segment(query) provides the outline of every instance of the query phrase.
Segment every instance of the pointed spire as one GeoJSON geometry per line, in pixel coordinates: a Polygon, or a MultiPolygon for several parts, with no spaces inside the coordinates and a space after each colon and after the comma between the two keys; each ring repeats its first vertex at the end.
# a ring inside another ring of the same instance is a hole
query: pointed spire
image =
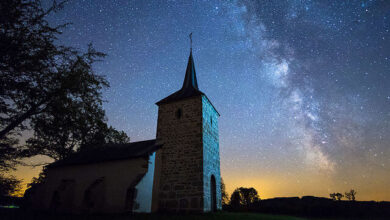
{"type": "Polygon", "coordinates": [[[190,55],[188,61],[185,77],[183,84],[182,90],[190,90],[194,89],[199,90],[197,82],[195,67],[192,55],[192,51],[191,50],[190,55]]]}
{"type": "Polygon", "coordinates": [[[189,35],[190,41],[190,55],[188,61],[185,78],[183,84],[182,90],[186,91],[187,90],[191,90],[196,89],[194,90],[199,90],[198,87],[196,75],[195,67],[192,55],[192,31],[189,35]]]}
{"type": "Polygon", "coordinates": [[[190,51],[192,54],[192,31],[189,35],[190,41],[190,51]]]}
{"type": "Polygon", "coordinates": [[[199,90],[196,75],[195,66],[192,54],[192,33],[189,35],[190,39],[190,55],[189,55],[187,67],[185,77],[182,88],[174,93],[156,103],[158,105],[165,103],[173,102],[176,101],[191,97],[204,95],[204,93],[199,90]]]}

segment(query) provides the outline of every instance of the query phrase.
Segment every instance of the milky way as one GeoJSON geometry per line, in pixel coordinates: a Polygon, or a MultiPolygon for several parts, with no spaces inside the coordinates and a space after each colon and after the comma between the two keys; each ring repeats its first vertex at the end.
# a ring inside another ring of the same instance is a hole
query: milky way
{"type": "Polygon", "coordinates": [[[150,1],[72,1],[60,12],[49,19],[53,24],[73,22],[60,39],[62,43],[83,49],[91,41],[98,50],[109,54],[106,60],[96,65],[95,70],[106,76],[112,86],[103,93],[107,101],[104,106],[110,124],[125,131],[133,141],[155,138],[157,113],[155,102],[175,91],[181,86],[189,53],[188,33],[193,32],[193,51],[200,89],[207,94],[220,113],[220,131],[221,171],[229,191],[239,186],[253,186],[257,188],[261,197],[314,195],[325,196],[334,191],[344,192],[352,187],[358,191],[357,199],[390,200],[390,75],[390,1],[321,1],[150,1]]]}

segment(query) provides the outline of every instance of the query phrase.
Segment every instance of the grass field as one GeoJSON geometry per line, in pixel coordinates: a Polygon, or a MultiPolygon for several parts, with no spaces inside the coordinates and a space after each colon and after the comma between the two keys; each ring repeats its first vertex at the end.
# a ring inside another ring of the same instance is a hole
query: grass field
{"type": "MultiPolygon", "coordinates": [[[[58,215],[38,213],[27,213],[21,212],[21,210],[16,209],[0,210],[0,220],[45,220],[47,219],[62,220],[107,220],[175,220],[236,220],[240,219],[247,220],[330,220],[330,218],[309,218],[297,217],[281,215],[261,214],[257,213],[239,213],[223,212],[203,214],[138,214],[132,215],[128,214],[112,215],[58,215]]],[[[337,218],[337,220],[348,219],[349,218],[345,218],[337,218]]],[[[363,220],[369,220],[367,219],[360,219],[363,220]]],[[[354,218],[350,218],[349,219],[356,219],[354,218]]]]}
{"type": "Polygon", "coordinates": [[[65,215],[39,214],[36,213],[32,214],[22,213],[15,210],[4,213],[0,213],[0,220],[33,220],[37,219],[41,220],[46,219],[65,220],[69,219],[80,220],[119,220],[124,220],[128,219],[135,220],[200,220],[198,219],[207,220],[234,220],[238,219],[255,220],[304,220],[307,218],[301,218],[288,216],[276,215],[271,215],[252,213],[230,213],[226,212],[205,214],[143,214],[127,215],[123,214],[119,215],[65,215]]]}
{"type": "Polygon", "coordinates": [[[305,220],[305,218],[277,215],[272,215],[252,213],[236,213],[220,212],[222,213],[217,213],[197,215],[167,215],[161,214],[157,215],[136,215],[134,219],[141,220],[180,220],[184,219],[189,220],[196,220],[200,219],[205,220],[234,220],[238,219],[255,220],[305,220]]]}
{"type": "MultiPolygon", "coordinates": [[[[240,219],[247,220],[353,220],[357,218],[310,218],[298,217],[282,215],[262,214],[258,213],[243,213],[221,212],[218,213],[201,214],[195,215],[186,215],[156,214],[144,214],[132,216],[133,217],[129,219],[142,220],[200,220],[198,219],[207,220],[236,220],[240,219]]],[[[371,219],[380,220],[376,218],[365,218],[360,220],[367,220],[371,219]]]]}

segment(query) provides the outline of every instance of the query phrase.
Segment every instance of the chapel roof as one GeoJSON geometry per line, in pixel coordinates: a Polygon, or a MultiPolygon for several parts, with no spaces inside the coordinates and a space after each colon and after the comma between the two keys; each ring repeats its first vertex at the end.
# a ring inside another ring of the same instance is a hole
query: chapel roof
{"type": "Polygon", "coordinates": [[[91,147],[86,150],[82,150],[73,154],[66,158],[62,160],[57,161],[49,165],[49,167],[56,167],[74,165],[78,165],[96,163],[110,161],[127,159],[143,157],[148,156],[163,146],[157,144],[155,139],[149,140],[122,144],[104,144],[100,146],[91,147]]]}

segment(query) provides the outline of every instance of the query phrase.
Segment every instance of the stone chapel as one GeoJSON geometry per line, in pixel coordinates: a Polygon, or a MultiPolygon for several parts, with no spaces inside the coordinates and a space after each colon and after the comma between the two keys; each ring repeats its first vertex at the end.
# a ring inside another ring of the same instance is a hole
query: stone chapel
{"type": "Polygon", "coordinates": [[[31,201],[32,209],[74,213],[106,213],[176,211],[193,212],[208,212],[222,209],[221,196],[221,187],[218,122],[219,114],[209,99],[198,87],[194,62],[191,49],[182,88],[156,103],[158,107],[158,118],[156,139],[125,144],[115,144],[99,146],[87,151],[80,151],[65,159],[53,163],[48,166],[47,180],[32,193],[31,201]]]}

